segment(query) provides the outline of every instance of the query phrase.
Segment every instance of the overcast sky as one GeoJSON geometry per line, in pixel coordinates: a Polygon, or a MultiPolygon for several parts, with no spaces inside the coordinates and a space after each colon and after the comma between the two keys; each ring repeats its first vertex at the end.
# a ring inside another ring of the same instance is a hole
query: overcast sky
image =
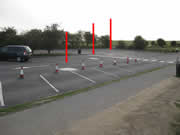
{"type": "Polygon", "coordinates": [[[112,40],[132,40],[137,35],[142,35],[145,39],[149,40],[153,40],[159,38],[163,38],[166,40],[180,40],[180,1],[178,0],[0,0],[0,27],[10,26],[14,26],[19,32],[31,29],[32,28],[39,28],[43,29],[47,25],[54,23],[61,24],[62,28],[66,31],[72,32],[73,33],[79,30],[92,31],[92,23],[95,22],[95,33],[98,35],[102,35],[109,34],[109,19],[112,18],[112,40]]]}

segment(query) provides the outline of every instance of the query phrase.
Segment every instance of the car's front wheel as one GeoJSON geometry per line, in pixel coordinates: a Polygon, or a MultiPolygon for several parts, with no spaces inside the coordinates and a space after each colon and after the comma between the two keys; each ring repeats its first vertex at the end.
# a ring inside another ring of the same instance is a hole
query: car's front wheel
{"type": "Polygon", "coordinates": [[[22,61],[21,57],[17,57],[16,60],[17,62],[21,62],[22,61]]]}
{"type": "Polygon", "coordinates": [[[30,59],[27,58],[25,58],[25,62],[26,62],[30,59]]]}
{"type": "Polygon", "coordinates": [[[21,57],[17,57],[16,61],[17,59],[17,62],[24,62],[25,60],[25,58],[21,57]]]}

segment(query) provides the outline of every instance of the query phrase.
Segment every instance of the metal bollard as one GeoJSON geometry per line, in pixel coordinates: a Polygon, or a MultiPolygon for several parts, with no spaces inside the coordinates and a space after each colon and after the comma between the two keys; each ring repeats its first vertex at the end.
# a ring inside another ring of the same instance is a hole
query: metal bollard
{"type": "Polygon", "coordinates": [[[179,57],[177,57],[176,62],[176,77],[180,77],[180,64],[179,57]]]}
{"type": "Polygon", "coordinates": [[[81,49],[79,47],[78,52],[78,54],[81,55],[81,49]]]}

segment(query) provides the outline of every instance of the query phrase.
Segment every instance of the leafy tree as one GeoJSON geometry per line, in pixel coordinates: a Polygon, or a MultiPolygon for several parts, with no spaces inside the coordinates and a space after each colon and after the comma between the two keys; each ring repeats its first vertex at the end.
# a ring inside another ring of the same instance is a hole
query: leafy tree
{"type": "Polygon", "coordinates": [[[98,35],[95,34],[95,36],[94,40],[95,44],[99,41],[99,39],[98,35]]]}
{"type": "Polygon", "coordinates": [[[15,41],[16,38],[17,40],[17,33],[16,29],[13,28],[15,27],[5,27],[1,29],[0,34],[0,44],[4,45],[13,44],[17,44],[15,41]]]}
{"type": "Polygon", "coordinates": [[[177,45],[176,41],[171,41],[171,45],[172,47],[176,47],[177,45]]]}
{"type": "Polygon", "coordinates": [[[82,40],[81,37],[82,36],[78,33],[74,34],[69,34],[69,40],[68,40],[70,43],[70,48],[79,48],[82,40]]]}
{"type": "Polygon", "coordinates": [[[42,47],[46,49],[47,50],[48,50],[49,55],[50,53],[53,49],[55,49],[61,47],[61,44],[62,46],[65,39],[65,36],[63,35],[65,35],[63,30],[58,30],[59,25],[57,24],[53,24],[50,26],[46,26],[46,27],[43,32],[42,37],[43,46],[42,47]]]}
{"type": "Polygon", "coordinates": [[[149,43],[146,39],[145,42],[146,46],[150,45],[149,44],[149,43]]]}
{"type": "Polygon", "coordinates": [[[77,37],[78,40],[78,45],[79,43],[78,47],[81,47],[83,42],[85,41],[84,36],[84,32],[80,30],[79,30],[77,34],[78,39],[77,37]]]}
{"type": "Polygon", "coordinates": [[[165,40],[164,40],[161,38],[160,37],[157,41],[157,43],[160,47],[164,47],[166,44],[165,40]]]}
{"type": "Polygon", "coordinates": [[[123,41],[119,41],[117,47],[117,48],[121,48],[122,49],[126,48],[126,43],[123,41]]]}
{"type": "Polygon", "coordinates": [[[86,32],[84,33],[84,37],[86,44],[86,46],[89,47],[89,44],[92,43],[92,34],[90,32],[86,32]]]}
{"type": "Polygon", "coordinates": [[[148,44],[146,40],[145,40],[140,36],[136,36],[133,42],[133,44],[136,50],[137,49],[145,49],[148,44]]]}
{"type": "Polygon", "coordinates": [[[109,36],[107,35],[103,36],[100,37],[101,46],[107,48],[109,47],[109,41],[110,43],[109,36]]]}
{"type": "Polygon", "coordinates": [[[33,52],[35,49],[39,49],[41,47],[42,43],[42,31],[38,29],[33,29],[29,31],[24,34],[25,40],[27,45],[31,47],[30,48],[32,49],[33,52]]]}
{"type": "Polygon", "coordinates": [[[154,46],[156,45],[156,42],[155,41],[151,41],[151,45],[154,46]]]}

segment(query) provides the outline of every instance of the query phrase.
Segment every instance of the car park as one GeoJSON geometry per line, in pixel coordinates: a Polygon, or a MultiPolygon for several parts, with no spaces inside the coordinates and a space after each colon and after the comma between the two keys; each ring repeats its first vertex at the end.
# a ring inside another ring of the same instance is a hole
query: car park
{"type": "Polygon", "coordinates": [[[32,51],[29,46],[23,45],[10,45],[2,47],[0,49],[0,60],[14,60],[14,59],[19,62],[22,62],[27,61],[31,58],[32,54],[32,51]]]}

